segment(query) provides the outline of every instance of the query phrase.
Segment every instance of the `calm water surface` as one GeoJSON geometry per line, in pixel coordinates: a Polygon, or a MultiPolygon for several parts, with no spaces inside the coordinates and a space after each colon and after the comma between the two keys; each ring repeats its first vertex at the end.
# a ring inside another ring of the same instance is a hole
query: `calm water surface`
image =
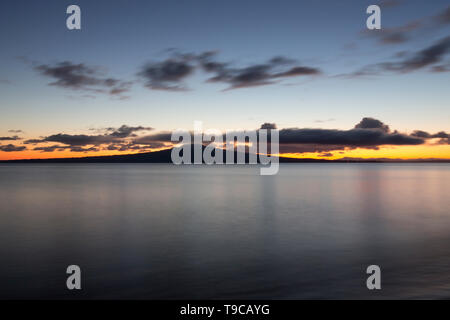
{"type": "Polygon", "coordinates": [[[277,176],[260,176],[258,167],[247,166],[177,166],[161,164],[54,164],[48,165],[0,165],[0,298],[91,298],[196,299],[249,298],[260,299],[345,298],[450,298],[450,164],[282,164],[277,176]],[[65,290],[66,266],[78,264],[82,270],[82,292],[65,290]],[[371,264],[380,265],[382,270],[382,291],[367,291],[365,268],[371,264]]]}

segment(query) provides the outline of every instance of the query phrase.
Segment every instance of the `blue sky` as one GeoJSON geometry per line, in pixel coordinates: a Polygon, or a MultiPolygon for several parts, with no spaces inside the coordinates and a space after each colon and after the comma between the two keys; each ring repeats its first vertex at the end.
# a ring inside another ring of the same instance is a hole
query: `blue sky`
{"type": "MultiPolygon", "coordinates": [[[[194,120],[202,120],[208,128],[257,128],[262,122],[275,122],[280,127],[314,127],[348,129],[367,116],[376,118],[403,132],[419,129],[431,131],[449,130],[450,112],[449,72],[429,72],[429,67],[406,72],[381,72],[371,76],[344,77],[369,65],[401,60],[403,55],[411,55],[432,45],[450,34],[450,24],[437,23],[437,18],[449,5],[448,1],[346,1],[256,1],[252,0],[228,1],[204,0],[186,1],[101,1],[16,1],[5,0],[0,3],[0,101],[1,107],[0,129],[3,135],[8,129],[20,129],[33,136],[59,133],[87,132],[88,128],[116,127],[123,124],[151,126],[159,130],[191,128],[194,120]],[[189,91],[150,90],[138,73],[148,63],[155,63],[169,58],[169,48],[176,48],[177,52],[198,54],[213,50],[217,52],[215,59],[232,64],[236,68],[265,63],[273,57],[280,56],[295,60],[298,65],[320,69],[320,75],[289,77],[268,85],[225,90],[230,86],[226,83],[205,83],[210,76],[199,69],[182,81],[189,91]],[[36,65],[54,65],[63,61],[95,67],[105,76],[133,82],[124,99],[105,94],[47,85],[54,80],[36,71],[36,65]],[[387,44],[365,29],[366,9],[369,4],[380,4],[382,11],[382,28],[388,29],[411,25],[418,21],[419,26],[403,29],[406,40],[387,44]],[[71,4],[80,5],[82,13],[82,31],[70,31],[65,27],[66,7],[71,4]]],[[[450,57],[443,54],[441,63],[448,63],[450,57]]]]}

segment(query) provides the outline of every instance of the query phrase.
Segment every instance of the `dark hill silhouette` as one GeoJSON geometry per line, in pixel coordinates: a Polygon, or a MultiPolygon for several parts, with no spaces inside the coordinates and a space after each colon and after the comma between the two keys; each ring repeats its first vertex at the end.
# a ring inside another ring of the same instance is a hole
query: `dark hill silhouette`
{"type": "MultiPolygon", "coordinates": [[[[134,154],[117,155],[107,156],[95,156],[67,158],[34,159],[20,160],[6,160],[0,161],[0,163],[172,163],[171,156],[172,149],[158,151],[134,154]]],[[[294,163],[299,162],[333,162],[330,160],[302,159],[280,158],[280,162],[290,162],[294,163]]],[[[194,152],[194,145],[191,145],[191,164],[194,160],[193,158],[194,152]]],[[[245,152],[245,162],[249,163],[249,154],[245,152]]],[[[226,150],[223,151],[224,163],[226,160],[226,150]]],[[[234,161],[237,162],[237,152],[234,152],[234,161]]],[[[204,150],[205,146],[202,146],[202,150],[204,150]]],[[[216,153],[213,150],[213,155],[216,153]]]]}

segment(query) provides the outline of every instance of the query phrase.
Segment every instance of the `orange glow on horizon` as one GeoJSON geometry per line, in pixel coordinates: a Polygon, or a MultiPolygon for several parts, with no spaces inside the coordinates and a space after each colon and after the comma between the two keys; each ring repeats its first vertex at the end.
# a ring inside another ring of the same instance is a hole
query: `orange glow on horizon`
{"type": "Polygon", "coordinates": [[[326,152],[297,154],[293,153],[286,153],[282,154],[283,157],[296,158],[308,158],[334,160],[344,158],[378,159],[400,159],[404,160],[413,159],[450,159],[450,145],[421,145],[419,146],[387,146],[381,147],[377,150],[371,149],[364,149],[360,148],[349,150],[339,150],[326,152]],[[323,155],[328,153],[332,154],[331,156],[323,155]]]}
{"type": "MultiPolygon", "coordinates": [[[[355,149],[337,150],[326,152],[294,153],[281,153],[280,157],[296,158],[300,159],[304,158],[333,160],[345,158],[372,159],[400,159],[404,160],[413,159],[446,159],[450,160],[450,145],[440,144],[426,144],[415,146],[385,146],[381,147],[377,150],[373,149],[367,149],[359,148],[355,149]]],[[[43,152],[36,150],[27,150],[15,152],[0,152],[0,160],[44,159],[57,158],[70,158],[89,157],[104,156],[121,155],[143,153],[158,151],[170,148],[170,146],[161,148],[149,149],[145,151],[139,150],[120,151],[103,149],[99,151],[79,152],[71,152],[70,150],[47,152],[43,152]]]]}
{"type": "Polygon", "coordinates": [[[68,158],[92,157],[103,156],[123,155],[130,154],[144,153],[163,150],[168,148],[159,148],[157,149],[150,149],[147,151],[138,150],[132,151],[103,150],[95,152],[72,152],[68,150],[61,151],[47,152],[36,151],[32,150],[28,150],[16,152],[0,152],[0,160],[15,160],[38,159],[68,158]]]}

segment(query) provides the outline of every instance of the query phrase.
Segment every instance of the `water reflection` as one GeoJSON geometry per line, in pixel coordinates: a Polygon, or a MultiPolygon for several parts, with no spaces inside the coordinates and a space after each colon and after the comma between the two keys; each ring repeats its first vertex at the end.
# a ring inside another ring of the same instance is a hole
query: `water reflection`
{"type": "Polygon", "coordinates": [[[0,200],[2,204],[0,219],[0,273],[1,281],[0,298],[73,298],[65,289],[65,266],[76,263],[82,267],[84,288],[78,298],[262,298],[266,299],[289,298],[448,298],[450,274],[450,201],[448,195],[450,184],[450,166],[427,164],[285,164],[277,176],[259,176],[257,167],[241,166],[198,166],[184,167],[150,164],[110,165],[0,165],[0,200]],[[365,288],[365,269],[370,263],[382,266],[383,290],[375,296],[365,288]]]}

